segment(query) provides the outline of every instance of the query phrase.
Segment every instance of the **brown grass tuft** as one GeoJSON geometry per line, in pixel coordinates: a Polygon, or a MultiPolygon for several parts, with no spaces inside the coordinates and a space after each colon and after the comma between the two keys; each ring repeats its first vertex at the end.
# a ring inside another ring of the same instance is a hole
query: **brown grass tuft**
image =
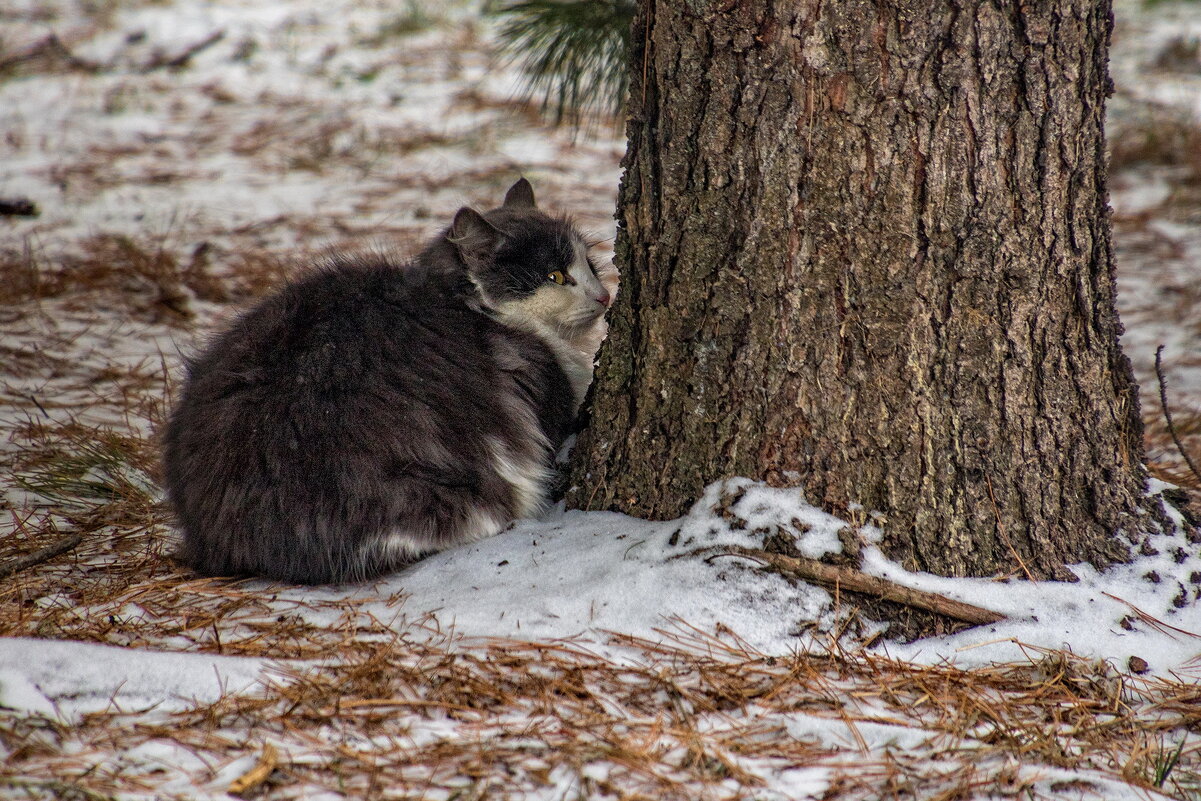
{"type": "Polygon", "coordinates": [[[1151,63],[1153,69],[1170,72],[1189,74],[1201,73],[1201,40],[1194,36],[1177,35],[1172,37],[1167,41],[1151,63]]]}
{"type": "Polygon", "coordinates": [[[49,298],[77,292],[115,292],[158,317],[186,319],[191,316],[187,294],[181,286],[179,268],[175,255],[161,242],[139,242],[125,235],[98,234],[82,242],[77,251],[52,258],[28,248],[22,251],[0,251],[0,303],[11,304],[27,300],[49,298]]]}
{"type": "Polygon", "coordinates": [[[292,260],[281,258],[271,251],[223,252],[204,241],[185,253],[160,238],[140,240],[121,234],[97,234],[87,239],[71,252],[48,254],[31,249],[0,249],[0,304],[15,305],[26,301],[73,296],[89,297],[104,296],[105,303],[118,302],[144,320],[179,325],[187,325],[194,317],[192,299],[221,303],[238,302],[263,295],[283,282],[294,271],[292,260]]]}
{"type": "Polygon", "coordinates": [[[1109,139],[1111,171],[1117,171],[1138,166],[1166,166],[1183,168],[1189,181],[1201,180],[1201,123],[1189,114],[1178,110],[1148,105],[1136,118],[1116,126],[1109,139]]]}

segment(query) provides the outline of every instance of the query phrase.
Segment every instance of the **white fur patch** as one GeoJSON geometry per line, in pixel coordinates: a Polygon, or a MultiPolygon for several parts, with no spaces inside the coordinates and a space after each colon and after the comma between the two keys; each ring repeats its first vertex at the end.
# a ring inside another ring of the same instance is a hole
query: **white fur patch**
{"type": "Polygon", "coordinates": [[[502,518],[498,518],[488,513],[475,509],[470,512],[467,522],[460,533],[459,542],[464,544],[477,541],[497,534],[507,526],[509,521],[502,518]]]}
{"type": "Polygon", "coordinates": [[[539,288],[530,296],[517,300],[502,302],[493,307],[501,322],[538,336],[550,349],[571,383],[575,408],[581,403],[592,380],[595,350],[583,344],[590,341],[588,336],[608,308],[599,299],[611,296],[609,290],[593,273],[588,261],[586,248],[582,241],[573,241],[575,257],[568,271],[575,283],[563,285],[549,283],[539,288]]]}
{"type": "Polygon", "coordinates": [[[421,554],[427,552],[430,548],[427,541],[424,546],[419,546],[418,539],[408,532],[394,532],[383,539],[378,546],[384,561],[390,563],[398,562],[417,557],[421,554]]]}
{"type": "MultiPolygon", "coordinates": [[[[396,563],[413,559],[432,550],[429,536],[417,537],[406,531],[396,531],[383,539],[377,546],[385,562],[396,563]]],[[[469,512],[466,520],[455,533],[455,537],[444,547],[452,547],[477,541],[497,534],[507,525],[509,521],[478,509],[474,509],[469,512]]]]}
{"type": "MultiPolygon", "coordinates": [[[[487,443],[488,450],[492,457],[494,471],[513,489],[515,502],[515,518],[529,518],[538,516],[546,507],[546,490],[553,475],[542,459],[527,455],[514,454],[499,438],[489,437],[487,443]]],[[[539,433],[538,438],[545,442],[545,438],[539,433]]],[[[544,447],[539,447],[538,451],[545,452],[544,447]]]]}

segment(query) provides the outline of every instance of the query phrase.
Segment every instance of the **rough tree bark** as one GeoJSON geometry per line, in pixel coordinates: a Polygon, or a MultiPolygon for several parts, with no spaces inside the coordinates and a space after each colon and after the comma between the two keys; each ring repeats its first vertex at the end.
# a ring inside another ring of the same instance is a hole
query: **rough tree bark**
{"type": "Polygon", "coordinates": [[[1059,576],[1064,563],[1109,564],[1127,552],[1115,534],[1138,525],[1145,483],[1136,387],[1118,342],[1103,133],[1111,4],[1103,0],[1034,3],[728,0],[645,0],[634,25],[629,143],[620,195],[617,254],[624,281],[595,381],[590,422],[574,451],[570,503],[660,518],[680,515],[714,479],[739,474],[802,487],[810,500],[842,515],[859,506],[886,514],[884,547],[910,566],[944,574],[1059,576]]]}

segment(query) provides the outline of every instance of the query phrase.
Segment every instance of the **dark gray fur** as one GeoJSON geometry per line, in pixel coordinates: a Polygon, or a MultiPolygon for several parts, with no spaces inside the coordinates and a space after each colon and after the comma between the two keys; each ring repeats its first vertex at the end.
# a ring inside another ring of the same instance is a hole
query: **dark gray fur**
{"type": "Polygon", "coordinates": [[[572,226],[538,212],[524,179],[511,189],[504,206],[484,214],[462,209],[451,227],[409,264],[397,264],[383,258],[339,259],[260,302],[189,362],[185,387],[164,431],[166,488],[183,534],[181,559],[205,575],[259,575],[292,582],[321,583],[363,579],[394,569],[425,553],[475,539],[480,518],[509,522],[522,511],[519,498],[496,464],[495,446],[549,468],[574,419],[575,403],[567,376],[550,348],[534,334],[500,323],[484,301],[530,294],[571,256],[572,226]],[[414,543],[409,551],[384,546],[399,531],[414,543]]]}

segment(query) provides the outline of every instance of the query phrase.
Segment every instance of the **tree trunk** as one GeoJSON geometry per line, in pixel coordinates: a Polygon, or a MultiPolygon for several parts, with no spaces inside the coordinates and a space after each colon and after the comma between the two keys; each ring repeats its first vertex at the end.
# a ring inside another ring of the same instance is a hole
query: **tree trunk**
{"type": "Polygon", "coordinates": [[[616,249],[624,280],[594,384],[590,423],[573,453],[571,504],[661,519],[681,515],[710,481],[738,474],[803,488],[809,500],[843,516],[859,508],[884,513],[885,550],[909,566],[942,574],[1061,576],[1063,565],[1086,560],[1103,567],[1127,553],[1115,533],[1139,527],[1145,482],[1136,386],[1118,343],[1103,131],[1111,9],[1105,0],[1002,4],[932,0],[919,6],[882,0],[772,1],[645,0],[633,30],[631,116],[616,249]]]}

